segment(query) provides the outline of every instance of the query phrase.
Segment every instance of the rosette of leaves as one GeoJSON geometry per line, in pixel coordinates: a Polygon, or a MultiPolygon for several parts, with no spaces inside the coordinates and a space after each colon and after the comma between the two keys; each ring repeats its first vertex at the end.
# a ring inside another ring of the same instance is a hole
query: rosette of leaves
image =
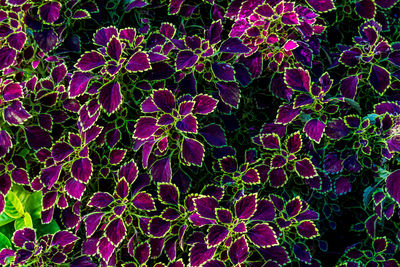
{"type": "Polygon", "coordinates": [[[272,187],[281,187],[288,181],[288,174],[294,172],[299,176],[306,179],[309,179],[317,176],[318,174],[314,165],[310,158],[306,156],[302,156],[302,152],[301,152],[303,144],[300,132],[298,131],[287,136],[285,142],[282,144],[281,137],[276,133],[262,133],[254,138],[254,142],[262,146],[267,152],[262,153],[261,155],[264,159],[264,163],[257,167],[258,170],[268,177],[269,182],[272,187]]]}
{"type": "MultiPolygon", "coordinates": [[[[232,1],[227,11],[226,17],[236,20],[229,34],[230,37],[237,37],[241,39],[245,45],[252,50],[245,55],[247,56],[253,54],[257,51],[261,52],[264,59],[268,60],[268,68],[273,71],[283,71],[285,67],[292,66],[296,63],[288,59],[294,58],[303,64],[311,67],[312,55],[311,50],[305,42],[315,35],[322,33],[325,27],[317,23],[318,14],[309,9],[308,7],[291,2],[277,1],[273,3],[264,3],[264,1],[232,1]]],[[[334,9],[333,1],[327,0],[323,4],[317,1],[307,1],[317,12],[323,12],[334,9]]]]}
{"type": "Polygon", "coordinates": [[[15,250],[11,249],[3,249],[0,253],[0,264],[4,265],[8,263],[12,263],[16,266],[23,266],[26,264],[51,265],[64,263],[68,260],[68,256],[73,250],[76,242],[79,238],[75,235],[67,231],[60,231],[54,234],[47,235],[37,238],[35,229],[30,228],[25,228],[16,231],[13,236],[13,242],[15,246],[15,250]]]}
{"type": "MultiPolygon", "coordinates": [[[[151,154],[159,157],[164,156],[163,158],[156,161],[152,164],[151,171],[154,180],[158,182],[169,182],[171,178],[171,157],[177,151],[181,164],[190,165],[201,166],[204,156],[204,149],[203,144],[194,138],[198,131],[198,124],[195,115],[206,115],[214,111],[218,102],[210,96],[204,94],[200,94],[194,97],[187,95],[181,97],[177,100],[172,92],[166,89],[153,90],[153,94],[144,100],[141,105],[142,112],[149,114],[149,116],[143,116],[138,119],[133,136],[135,140],[135,149],[142,147],[142,164],[145,169],[149,166],[149,158],[151,154]]],[[[217,125],[212,127],[203,128],[200,134],[203,135],[208,142],[215,145],[221,145],[221,137],[225,144],[224,134],[221,128],[217,125]]]]}
{"type": "Polygon", "coordinates": [[[344,95],[350,98],[354,98],[359,75],[361,75],[368,78],[369,83],[378,95],[383,95],[389,87],[391,83],[391,79],[390,70],[388,70],[383,61],[386,59],[391,51],[391,46],[381,35],[382,28],[380,24],[372,19],[360,25],[359,32],[360,36],[356,36],[353,40],[357,43],[352,47],[342,46],[342,52],[340,56],[339,61],[346,66],[352,68],[357,66],[361,67],[362,71],[355,75],[344,78],[343,82],[347,83],[341,90],[344,95]]]}

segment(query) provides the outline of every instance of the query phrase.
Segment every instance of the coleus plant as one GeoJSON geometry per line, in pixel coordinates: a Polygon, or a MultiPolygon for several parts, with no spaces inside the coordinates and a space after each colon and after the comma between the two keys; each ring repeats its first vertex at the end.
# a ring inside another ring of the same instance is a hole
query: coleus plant
{"type": "MultiPolygon", "coordinates": [[[[198,132],[198,124],[195,115],[206,115],[214,111],[217,105],[218,101],[208,95],[200,94],[194,97],[189,95],[185,95],[176,100],[172,92],[167,89],[160,89],[153,91],[152,95],[146,98],[141,105],[142,112],[150,114],[147,116],[141,116],[137,122],[133,137],[135,140],[135,150],[143,146],[142,155],[142,164],[145,169],[149,164],[149,157],[152,153],[154,147],[156,145],[154,154],[158,156],[167,156],[153,163],[152,170],[153,179],[159,182],[169,182],[171,175],[171,157],[176,150],[182,164],[189,165],[201,166],[204,158],[204,148],[202,143],[193,138],[198,132]]],[[[221,138],[225,139],[221,128],[217,126],[203,128],[200,133],[212,144],[221,138]]]]}

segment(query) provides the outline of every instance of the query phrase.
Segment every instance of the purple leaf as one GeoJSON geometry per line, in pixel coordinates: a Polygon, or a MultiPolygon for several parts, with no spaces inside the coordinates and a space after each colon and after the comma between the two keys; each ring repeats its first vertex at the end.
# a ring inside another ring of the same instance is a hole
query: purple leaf
{"type": "Polygon", "coordinates": [[[97,52],[93,51],[94,52],[85,53],[78,61],[75,66],[77,68],[82,71],[89,71],[101,66],[103,66],[105,64],[105,60],[101,54],[97,52]]]}
{"type": "Polygon", "coordinates": [[[43,210],[46,210],[53,207],[57,199],[57,192],[53,191],[49,191],[51,192],[47,192],[43,197],[42,202],[43,210]]]}
{"type": "Polygon", "coordinates": [[[390,73],[384,68],[377,65],[373,65],[369,76],[368,80],[372,86],[378,93],[382,95],[390,85],[390,73]]]}
{"type": "Polygon", "coordinates": [[[126,66],[126,70],[133,72],[142,72],[151,69],[150,61],[147,54],[144,52],[136,52],[136,53],[132,55],[128,62],[126,66]]]}
{"type": "Polygon", "coordinates": [[[265,149],[271,150],[275,150],[280,149],[280,147],[281,145],[279,136],[277,134],[273,133],[274,134],[265,134],[260,137],[261,141],[262,144],[265,149]]]}
{"type": "Polygon", "coordinates": [[[64,247],[78,240],[78,237],[71,233],[67,231],[58,231],[53,237],[51,244],[53,246],[58,245],[62,247],[64,247]]]}
{"type": "Polygon", "coordinates": [[[301,68],[297,68],[299,69],[286,69],[285,72],[284,78],[286,85],[294,90],[305,92],[309,92],[310,88],[310,76],[308,70],[305,70],[301,68]]]}
{"type": "Polygon", "coordinates": [[[16,54],[16,50],[13,49],[6,46],[0,48],[0,70],[2,70],[10,66],[14,61],[16,54]]]}
{"type": "Polygon", "coordinates": [[[247,242],[244,236],[242,236],[234,242],[230,247],[228,252],[231,262],[235,265],[239,264],[245,261],[247,258],[249,254],[249,250],[247,242]]]}
{"type": "Polygon", "coordinates": [[[215,76],[219,79],[225,81],[233,81],[235,80],[234,75],[234,71],[231,65],[224,63],[213,63],[212,65],[212,69],[215,76]]]}
{"type": "Polygon", "coordinates": [[[335,7],[334,4],[332,0],[306,0],[306,1],[312,8],[318,12],[326,12],[336,8],[335,7]]]}
{"type": "Polygon", "coordinates": [[[217,105],[218,101],[213,98],[210,96],[202,94],[200,94],[195,97],[193,101],[195,101],[195,105],[192,112],[194,114],[198,113],[204,115],[208,114],[212,112],[213,112],[217,105]]]}
{"type": "Polygon", "coordinates": [[[274,15],[274,11],[271,6],[267,3],[268,4],[264,4],[257,7],[254,12],[256,12],[255,13],[267,18],[272,17],[270,16],[274,15]]]}
{"type": "Polygon", "coordinates": [[[114,199],[109,193],[97,192],[91,197],[89,201],[88,206],[94,206],[92,207],[102,208],[106,207],[111,203],[115,200],[114,199]]]}
{"type": "Polygon", "coordinates": [[[205,139],[210,145],[218,147],[225,146],[226,144],[226,139],[225,134],[223,130],[219,125],[215,124],[211,124],[207,126],[206,126],[199,130],[199,132],[205,139]]]}
{"type": "Polygon", "coordinates": [[[279,168],[275,169],[273,169],[269,171],[268,175],[269,177],[269,181],[271,186],[276,188],[281,186],[285,184],[287,180],[287,176],[284,170],[285,169],[279,168]]]}
{"type": "MultiPolygon", "coordinates": [[[[14,257],[15,255],[15,251],[11,250],[13,249],[3,248],[0,252],[0,264],[4,266],[6,266],[7,261],[8,262],[7,258],[10,257],[14,257]]],[[[0,211],[2,210],[1,208],[0,211]]]]}
{"type": "Polygon", "coordinates": [[[91,79],[93,76],[89,73],[79,72],[75,72],[72,76],[72,78],[69,87],[69,97],[72,98],[79,96],[85,92],[88,84],[91,79]]]}
{"type": "Polygon", "coordinates": [[[2,158],[9,150],[12,146],[11,138],[9,134],[4,130],[1,130],[0,133],[0,158],[2,158]]]}
{"type": "Polygon", "coordinates": [[[89,180],[92,174],[93,170],[92,164],[89,158],[82,158],[75,160],[71,168],[71,172],[73,176],[74,177],[79,180],[85,183],[87,183],[89,180]]]}
{"type": "Polygon", "coordinates": [[[65,64],[64,63],[62,64],[57,66],[53,68],[51,72],[51,76],[53,80],[56,84],[58,84],[63,80],[67,73],[67,69],[65,64]]]}
{"type": "Polygon", "coordinates": [[[254,213],[256,209],[256,203],[257,195],[255,194],[250,194],[252,195],[247,195],[240,198],[235,204],[235,208],[236,216],[238,219],[245,220],[249,219],[254,213]]]}
{"type": "Polygon", "coordinates": [[[109,163],[115,165],[115,164],[119,164],[124,158],[126,153],[126,150],[124,149],[115,149],[111,151],[109,157],[109,163]]]}
{"type": "Polygon", "coordinates": [[[256,246],[264,248],[278,245],[279,243],[277,239],[276,235],[273,229],[266,223],[264,224],[258,224],[248,231],[247,235],[248,237],[256,246]]]}
{"type": "Polygon", "coordinates": [[[140,117],[137,123],[136,124],[136,128],[134,134],[134,138],[136,138],[140,140],[146,139],[154,134],[159,128],[160,127],[155,124],[157,123],[157,119],[152,117],[140,117]]]}
{"type": "Polygon", "coordinates": [[[100,29],[95,33],[94,38],[94,42],[99,45],[103,46],[107,46],[107,44],[111,39],[113,36],[117,36],[118,34],[118,32],[116,28],[112,26],[111,27],[103,28],[100,29]]]}
{"type": "Polygon", "coordinates": [[[106,236],[111,243],[116,247],[122,242],[126,235],[126,229],[124,224],[121,218],[117,218],[110,222],[107,226],[105,230],[105,232],[106,236]]]}
{"type": "Polygon", "coordinates": [[[350,67],[354,67],[354,66],[358,65],[359,61],[360,61],[361,53],[362,53],[360,49],[356,48],[352,48],[352,49],[344,51],[341,55],[339,61],[344,64],[350,67]]]}
{"type": "Polygon", "coordinates": [[[186,68],[189,68],[196,64],[196,61],[197,63],[199,57],[191,51],[190,50],[186,50],[184,51],[180,51],[177,56],[176,63],[176,69],[179,70],[186,68]]]}
{"type": "Polygon", "coordinates": [[[326,126],[324,123],[316,119],[311,119],[305,124],[304,129],[305,132],[308,137],[314,141],[319,144],[321,140],[322,136],[326,126]]]}
{"type": "Polygon", "coordinates": [[[160,200],[161,201],[168,204],[177,205],[179,204],[179,191],[177,187],[173,184],[163,183],[161,183],[159,184],[158,193],[160,200]]]}
{"type": "Polygon", "coordinates": [[[30,182],[29,181],[28,172],[27,174],[26,170],[19,168],[13,170],[11,176],[14,182],[20,184],[29,185],[30,182]]]}
{"type": "Polygon", "coordinates": [[[275,247],[263,248],[257,249],[264,258],[266,260],[271,260],[283,266],[284,265],[290,262],[288,253],[283,246],[273,246],[275,247]]]}
{"type": "Polygon", "coordinates": [[[136,180],[138,172],[138,169],[136,164],[133,160],[129,162],[122,166],[121,167],[118,174],[119,178],[125,178],[128,183],[131,184],[136,180]]]}
{"type": "Polygon", "coordinates": [[[300,114],[301,110],[302,109],[293,109],[291,105],[284,105],[280,106],[277,117],[275,122],[279,124],[287,124],[291,122],[300,114]]]}
{"type": "Polygon", "coordinates": [[[324,170],[329,173],[338,173],[338,172],[342,171],[343,167],[342,164],[344,162],[340,159],[340,155],[337,153],[331,152],[326,155],[324,162],[324,170]]]}
{"type": "Polygon", "coordinates": [[[362,0],[356,3],[356,11],[358,15],[366,19],[371,19],[374,17],[375,13],[375,4],[373,0],[362,0]]]}
{"type": "Polygon", "coordinates": [[[142,0],[133,0],[126,8],[125,12],[129,12],[131,9],[135,8],[139,8],[147,6],[149,4],[146,1],[142,0]]]}
{"type": "Polygon", "coordinates": [[[184,1],[185,0],[171,0],[169,5],[168,8],[168,13],[171,15],[177,14],[180,10],[181,6],[184,1]]]}
{"type": "Polygon", "coordinates": [[[344,176],[340,176],[335,182],[335,191],[336,195],[342,195],[351,191],[351,184],[348,178],[344,176]]]}
{"type": "Polygon", "coordinates": [[[25,128],[25,132],[29,146],[35,150],[37,150],[44,147],[51,148],[52,144],[51,137],[46,131],[37,126],[30,126],[32,127],[27,127],[25,128]]]}
{"type": "Polygon", "coordinates": [[[23,228],[23,229],[15,231],[15,232],[12,239],[14,244],[19,247],[23,247],[23,245],[27,242],[35,242],[36,236],[35,232],[33,229],[27,228],[23,228]]]}
{"type": "Polygon", "coordinates": [[[391,198],[394,199],[400,206],[400,170],[397,170],[392,173],[386,178],[386,189],[391,198]]]}
{"type": "Polygon", "coordinates": [[[146,263],[150,256],[150,248],[149,244],[145,243],[141,244],[135,249],[134,258],[138,260],[139,264],[143,264],[146,263]]]}
{"type": "Polygon", "coordinates": [[[151,219],[149,223],[149,231],[152,236],[157,237],[163,237],[169,231],[170,227],[170,223],[167,221],[159,217],[155,217],[151,219]]]}
{"type": "Polygon", "coordinates": [[[283,24],[288,25],[300,25],[299,19],[296,12],[292,11],[293,12],[287,12],[282,15],[281,20],[283,24]]]}
{"type": "Polygon", "coordinates": [[[375,0],[375,3],[380,7],[384,9],[388,9],[393,7],[398,1],[399,0],[375,0]]]}
{"type": "Polygon", "coordinates": [[[52,157],[53,157],[55,161],[62,161],[72,153],[74,152],[74,149],[68,144],[64,142],[60,143],[57,143],[53,146],[52,151],[52,157]]]}
{"type": "Polygon", "coordinates": [[[221,44],[219,51],[219,52],[234,53],[248,53],[252,50],[242,43],[242,41],[238,38],[229,38],[221,44]]]}
{"type": "Polygon", "coordinates": [[[57,166],[53,166],[46,168],[42,169],[41,172],[40,178],[43,184],[47,186],[50,190],[57,181],[61,172],[62,166],[63,165],[59,165],[57,166]]]}
{"type": "Polygon", "coordinates": [[[109,43],[107,45],[107,50],[106,50],[108,55],[113,59],[117,61],[119,61],[122,51],[122,46],[119,40],[115,37],[113,37],[109,43]]]}
{"type": "Polygon", "coordinates": [[[297,259],[305,263],[311,264],[311,255],[309,251],[307,246],[302,243],[296,243],[293,248],[294,253],[297,259]]]}
{"type": "Polygon", "coordinates": [[[86,217],[85,222],[86,237],[88,238],[93,235],[93,234],[96,230],[105,214],[100,212],[95,212],[97,213],[91,213],[86,217]]]}
{"type": "Polygon", "coordinates": [[[229,230],[223,226],[218,225],[215,225],[211,226],[208,232],[207,238],[207,242],[209,246],[216,246],[223,242],[229,233],[229,230]]]}
{"type": "Polygon", "coordinates": [[[318,231],[315,225],[312,221],[304,221],[297,225],[297,230],[300,236],[301,236],[308,239],[318,236],[318,231]]]}
{"type": "Polygon", "coordinates": [[[275,209],[273,204],[271,201],[264,199],[262,199],[257,201],[257,208],[255,212],[251,218],[249,219],[252,220],[270,221],[274,220],[275,216],[275,209]]]}
{"type": "Polygon", "coordinates": [[[347,98],[354,99],[355,96],[357,91],[357,87],[359,80],[357,75],[353,75],[355,76],[350,76],[345,78],[341,80],[340,84],[340,91],[341,91],[343,96],[347,98]]]}
{"type": "Polygon", "coordinates": [[[205,218],[215,219],[216,217],[215,210],[218,206],[218,201],[213,197],[199,197],[194,200],[194,203],[197,211],[199,215],[205,218]]]}
{"type": "Polygon", "coordinates": [[[253,169],[248,169],[244,175],[243,173],[242,179],[244,183],[253,184],[259,183],[260,182],[260,178],[257,170],[253,169]]]}
{"type": "Polygon", "coordinates": [[[295,154],[295,153],[299,152],[302,147],[302,141],[301,136],[299,132],[294,132],[296,133],[291,134],[286,141],[285,145],[288,152],[291,153],[295,154]]]}
{"type": "Polygon", "coordinates": [[[154,91],[152,95],[152,99],[155,104],[158,108],[166,113],[171,113],[175,106],[175,98],[173,94],[170,90],[166,89],[160,89],[155,91],[154,91]]]}
{"type": "Polygon", "coordinates": [[[22,87],[17,83],[8,83],[3,89],[3,97],[4,101],[9,101],[17,99],[23,96],[22,87]]]}
{"type": "Polygon", "coordinates": [[[238,106],[240,98],[240,90],[236,82],[217,82],[217,87],[220,96],[224,102],[225,103],[235,108],[238,108],[238,106]]]}
{"type": "Polygon", "coordinates": [[[295,169],[299,176],[303,177],[304,178],[309,178],[313,177],[317,175],[317,173],[312,163],[308,158],[304,158],[304,159],[297,161],[296,161],[295,165],[295,169]]]}
{"type": "Polygon", "coordinates": [[[82,183],[80,181],[73,179],[75,178],[71,178],[67,180],[65,185],[65,189],[69,196],[78,200],[81,200],[81,198],[86,188],[86,186],[82,183]]]}
{"type": "Polygon", "coordinates": [[[189,254],[190,262],[191,266],[200,266],[207,261],[213,258],[215,252],[217,248],[216,247],[212,247],[208,249],[206,244],[198,243],[196,243],[191,249],[189,254]]]}
{"type": "Polygon", "coordinates": [[[195,101],[184,101],[180,103],[178,109],[179,111],[179,115],[183,116],[187,115],[191,113],[194,107],[195,103],[195,101]]]}
{"type": "Polygon", "coordinates": [[[336,119],[327,123],[327,126],[325,130],[325,135],[334,140],[338,140],[346,136],[350,133],[350,129],[346,126],[343,120],[344,119],[336,119]]]}
{"type": "Polygon", "coordinates": [[[183,161],[186,165],[190,165],[192,164],[197,166],[201,166],[204,156],[204,148],[202,144],[196,140],[194,139],[189,138],[185,138],[182,143],[181,150],[181,156],[183,160],[183,161]]]}
{"type": "Polygon", "coordinates": [[[232,222],[232,216],[233,218],[231,211],[226,209],[220,208],[218,208],[217,211],[217,216],[218,220],[222,223],[226,223],[228,224],[232,222]]]}
{"type": "Polygon", "coordinates": [[[53,23],[58,20],[60,14],[60,10],[62,6],[60,3],[56,2],[50,2],[41,6],[39,9],[40,18],[46,22],[50,24],[53,23]]]}
{"type": "Polygon", "coordinates": [[[154,210],[155,208],[154,202],[152,198],[149,194],[142,192],[140,192],[133,198],[132,203],[137,209],[151,211],[149,210],[154,210]]]}
{"type": "Polygon", "coordinates": [[[212,45],[218,43],[221,39],[221,34],[223,30],[221,20],[216,20],[218,21],[214,21],[208,29],[205,34],[206,39],[209,41],[210,45],[212,45]]]}
{"type": "Polygon", "coordinates": [[[1,192],[0,195],[0,214],[2,213],[5,207],[5,199],[3,194],[1,192]]]}
{"type": "Polygon", "coordinates": [[[99,101],[101,105],[106,111],[109,115],[110,114],[116,111],[121,104],[122,102],[122,95],[120,90],[120,86],[118,82],[110,82],[100,88],[99,101]]]}
{"type": "Polygon", "coordinates": [[[157,182],[170,182],[172,175],[171,164],[170,157],[166,157],[156,161],[152,166],[151,169],[151,175],[154,181],[157,182]]]}
{"type": "Polygon", "coordinates": [[[10,47],[11,47],[19,51],[23,48],[27,38],[25,33],[23,32],[19,32],[11,34],[7,37],[7,41],[10,47]]]}
{"type": "Polygon", "coordinates": [[[191,114],[190,114],[186,116],[181,120],[176,123],[176,128],[180,130],[180,131],[192,133],[197,133],[197,121],[195,117],[191,114]]]}
{"type": "Polygon", "coordinates": [[[394,51],[390,53],[388,58],[390,62],[397,66],[398,67],[400,67],[400,50],[394,50],[394,51]]]}
{"type": "Polygon", "coordinates": [[[5,174],[0,175],[0,191],[2,194],[3,195],[7,195],[7,194],[10,189],[12,184],[11,178],[8,173],[3,173],[5,174]]]}
{"type": "Polygon", "coordinates": [[[107,263],[108,263],[115,249],[115,247],[112,243],[108,241],[107,237],[102,237],[97,245],[98,247],[98,252],[101,258],[107,263]]]}

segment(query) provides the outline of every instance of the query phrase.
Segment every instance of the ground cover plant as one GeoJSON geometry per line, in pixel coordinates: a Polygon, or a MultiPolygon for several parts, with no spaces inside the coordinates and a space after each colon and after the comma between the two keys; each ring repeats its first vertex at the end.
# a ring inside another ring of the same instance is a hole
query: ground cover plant
{"type": "Polygon", "coordinates": [[[396,0],[109,0],[0,0],[0,161],[0,265],[5,266],[207,266],[400,266],[400,213],[400,3],[396,0]]]}

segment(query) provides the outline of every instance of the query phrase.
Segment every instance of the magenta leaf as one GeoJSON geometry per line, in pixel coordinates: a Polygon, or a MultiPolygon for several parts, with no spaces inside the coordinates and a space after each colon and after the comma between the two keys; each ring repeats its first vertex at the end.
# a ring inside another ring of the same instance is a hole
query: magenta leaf
{"type": "Polygon", "coordinates": [[[316,119],[311,119],[305,124],[304,129],[305,132],[308,137],[314,141],[319,144],[321,140],[322,136],[326,126],[324,123],[316,119]]]}
{"type": "Polygon", "coordinates": [[[0,48],[0,70],[2,70],[10,66],[14,61],[16,54],[16,50],[13,49],[6,46],[0,48]]]}
{"type": "Polygon", "coordinates": [[[286,83],[288,87],[293,88],[291,89],[304,92],[308,92],[310,89],[310,76],[308,70],[305,70],[301,68],[297,69],[286,69],[284,78],[286,83]]]}
{"type": "Polygon", "coordinates": [[[41,6],[39,9],[40,18],[45,21],[45,22],[50,24],[53,23],[58,20],[58,19],[60,15],[60,10],[62,6],[60,3],[56,2],[50,2],[41,6]]]}
{"type": "Polygon", "coordinates": [[[185,138],[182,143],[181,150],[181,156],[183,160],[183,161],[186,165],[190,165],[192,164],[197,166],[201,166],[204,156],[204,148],[202,144],[196,140],[191,138],[185,138]]]}
{"type": "Polygon", "coordinates": [[[264,224],[258,224],[248,231],[247,235],[250,240],[257,246],[262,247],[264,248],[278,245],[279,243],[277,239],[276,235],[273,229],[266,223],[264,224]]]}
{"type": "Polygon", "coordinates": [[[122,102],[122,95],[120,90],[120,86],[118,82],[110,82],[100,88],[99,101],[101,105],[106,111],[109,115],[110,114],[116,111],[121,104],[122,102]]]}
{"type": "Polygon", "coordinates": [[[52,151],[52,157],[53,157],[55,161],[62,161],[72,153],[74,152],[74,149],[68,144],[64,142],[60,143],[57,143],[53,146],[52,151]]]}
{"type": "Polygon", "coordinates": [[[236,82],[217,82],[217,88],[219,92],[220,97],[222,98],[223,102],[235,108],[238,108],[240,97],[240,90],[236,82]]]}
{"type": "Polygon", "coordinates": [[[215,219],[216,217],[215,210],[218,206],[218,202],[214,197],[210,197],[206,196],[208,197],[200,197],[195,199],[194,201],[196,209],[199,215],[205,218],[215,219]]]}
{"type": "Polygon", "coordinates": [[[150,61],[147,54],[144,52],[136,52],[136,53],[132,55],[127,64],[126,67],[127,70],[133,72],[140,72],[145,71],[151,69],[150,61]]]}
{"type": "Polygon", "coordinates": [[[172,175],[171,164],[170,157],[166,157],[156,161],[152,166],[151,169],[151,175],[154,181],[157,182],[170,182],[172,175]]]}
{"type": "Polygon", "coordinates": [[[279,124],[287,124],[291,122],[300,114],[301,110],[302,109],[296,108],[298,109],[293,109],[291,105],[285,105],[287,104],[280,106],[277,117],[275,122],[279,124]]]}
{"type": "Polygon", "coordinates": [[[191,51],[190,50],[186,50],[184,51],[180,51],[177,56],[176,61],[176,69],[179,70],[186,68],[189,68],[196,64],[197,60],[198,60],[198,56],[191,51]]]}
{"type": "Polygon", "coordinates": [[[94,38],[94,42],[99,45],[104,46],[106,46],[113,36],[117,36],[118,34],[118,32],[116,28],[112,26],[110,27],[100,29],[95,33],[94,38]]]}
{"type": "Polygon", "coordinates": [[[196,266],[194,267],[200,266],[207,261],[213,258],[215,252],[217,248],[215,247],[207,248],[207,244],[197,243],[191,248],[189,257],[191,266],[196,266]]]}
{"type": "Polygon", "coordinates": [[[197,95],[194,99],[195,103],[192,113],[196,114],[197,113],[204,115],[208,114],[212,112],[213,112],[217,105],[218,101],[211,97],[211,96],[200,94],[201,95],[197,95]]]}
{"type": "Polygon", "coordinates": [[[89,180],[92,174],[93,170],[92,164],[89,158],[82,158],[74,161],[71,168],[71,172],[73,176],[74,177],[79,180],[85,183],[87,183],[89,180]]]}
{"type": "Polygon", "coordinates": [[[96,230],[105,214],[101,212],[94,212],[96,213],[91,213],[86,217],[85,222],[86,237],[88,238],[93,235],[93,234],[96,230]]]}
{"type": "Polygon", "coordinates": [[[17,83],[9,83],[2,89],[3,97],[4,101],[9,101],[17,99],[23,96],[22,87],[17,83]]]}
{"type": "Polygon", "coordinates": [[[115,200],[114,199],[109,193],[97,192],[91,197],[89,201],[88,206],[94,206],[92,207],[102,208],[106,207],[111,203],[115,200]]]}
{"type": "Polygon", "coordinates": [[[304,221],[297,225],[297,230],[299,234],[300,235],[305,238],[309,239],[318,236],[318,231],[315,225],[312,221],[304,221]]]}
{"type": "Polygon", "coordinates": [[[239,219],[246,220],[250,218],[254,213],[256,209],[256,205],[257,195],[255,194],[250,194],[252,195],[247,195],[242,197],[235,203],[235,207],[236,217],[239,219]]]}
{"type": "Polygon", "coordinates": [[[245,261],[247,258],[249,254],[249,250],[247,242],[244,236],[242,236],[238,239],[230,246],[228,254],[231,261],[234,265],[239,264],[245,261]]]}
{"type": "Polygon", "coordinates": [[[72,79],[69,86],[69,97],[72,98],[79,96],[85,92],[88,84],[91,79],[93,76],[89,73],[80,72],[76,72],[72,75],[72,79]]]}
{"type": "Polygon", "coordinates": [[[134,137],[138,139],[146,139],[154,134],[159,128],[160,127],[155,124],[157,123],[157,119],[152,117],[141,117],[136,124],[136,128],[134,133],[134,137]]]}
{"type": "Polygon", "coordinates": [[[214,225],[212,226],[211,226],[208,232],[207,239],[207,243],[211,246],[216,246],[223,242],[228,235],[229,234],[229,230],[223,226],[218,225],[214,225]]]}
{"type": "Polygon", "coordinates": [[[62,166],[63,165],[59,165],[57,166],[53,166],[46,168],[42,169],[41,173],[40,178],[43,184],[47,186],[50,190],[57,181],[61,172],[62,166]]]}
{"type": "Polygon", "coordinates": [[[111,243],[116,247],[122,242],[126,235],[126,229],[124,224],[121,218],[117,218],[110,222],[107,226],[105,230],[106,236],[111,243]]]}
{"type": "Polygon", "coordinates": [[[309,158],[305,158],[303,159],[295,162],[295,169],[299,176],[303,177],[304,178],[309,178],[313,177],[317,175],[317,173],[312,163],[309,158]]]}
{"type": "Polygon", "coordinates": [[[78,61],[76,65],[75,64],[76,68],[77,68],[82,71],[89,71],[101,66],[103,66],[105,64],[105,60],[101,54],[95,51],[93,52],[85,53],[78,61]]]}
{"type": "Polygon", "coordinates": [[[155,209],[155,205],[153,199],[149,194],[142,192],[140,192],[133,198],[132,203],[135,207],[141,210],[149,210],[147,211],[153,210],[155,209]]]}
{"type": "Polygon", "coordinates": [[[306,0],[306,1],[312,8],[318,12],[326,12],[336,8],[335,7],[334,4],[332,0],[306,0]]]}

